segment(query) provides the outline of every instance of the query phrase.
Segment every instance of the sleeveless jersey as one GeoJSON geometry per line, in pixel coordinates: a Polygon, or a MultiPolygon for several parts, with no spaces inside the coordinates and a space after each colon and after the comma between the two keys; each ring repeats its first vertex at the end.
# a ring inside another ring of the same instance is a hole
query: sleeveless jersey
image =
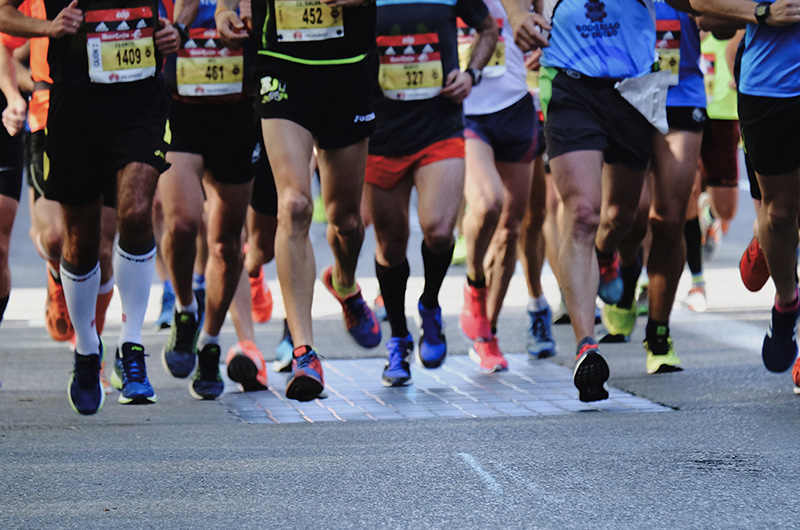
{"type": "MultiPolygon", "coordinates": [[[[524,58],[521,51],[514,42],[513,32],[506,13],[500,0],[484,0],[492,17],[497,19],[500,30],[500,36],[493,57],[483,72],[483,77],[480,84],[472,88],[471,93],[464,102],[464,111],[466,115],[478,115],[494,113],[510,106],[519,101],[528,91],[526,80],[527,74],[524,64],[524,58]]],[[[459,50],[460,56],[462,45],[459,41],[459,50]]],[[[467,68],[462,59],[462,69],[467,68]]]]}
{"type": "Polygon", "coordinates": [[[548,13],[552,28],[549,38],[550,46],[543,49],[542,66],[571,69],[591,77],[617,79],[642,76],[650,72],[654,63],[655,33],[655,18],[653,0],[559,0],[548,13]]]}

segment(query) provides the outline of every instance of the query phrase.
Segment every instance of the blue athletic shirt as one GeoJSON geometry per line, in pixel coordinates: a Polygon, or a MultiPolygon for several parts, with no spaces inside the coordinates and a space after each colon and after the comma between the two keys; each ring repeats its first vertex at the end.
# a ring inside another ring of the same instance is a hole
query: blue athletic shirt
{"type": "Polygon", "coordinates": [[[551,17],[552,28],[549,39],[550,46],[543,49],[542,65],[574,70],[591,77],[606,78],[621,78],[642,76],[650,72],[655,59],[655,18],[653,0],[562,0],[557,2],[551,17]]]}
{"type": "Polygon", "coordinates": [[[748,24],[745,36],[745,49],[742,61],[739,91],[744,94],[755,96],[786,98],[800,95],[800,23],[780,28],[748,24]]]}
{"type": "Polygon", "coordinates": [[[706,98],[703,74],[700,68],[700,60],[701,56],[699,30],[694,22],[688,14],[676,10],[661,0],[657,0],[655,5],[656,9],[658,38],[663,39],[670,35],[664,35],[659,26],[663,21],[679,21],[680,25],[679,46],[679,75],[678,84],[669,88],[667,103],[667,107],[706,107],[706,98]]]}

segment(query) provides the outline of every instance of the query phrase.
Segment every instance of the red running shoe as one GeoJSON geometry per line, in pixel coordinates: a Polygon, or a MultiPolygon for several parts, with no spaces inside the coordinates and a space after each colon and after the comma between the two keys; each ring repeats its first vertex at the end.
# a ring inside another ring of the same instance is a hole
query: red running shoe
{"type": "Polygon", "coordinates": [[[482,339],[487,340],[492,339],[491,325],[488,319],[486,311],[486,287],[480,288],[472,287],[467,283],[464,287],[464,303],[460,317],[460,325],[463,332],[470,340],[475,341],[482,339]]]}
{"type": "Polygon", "coordinates": [[[45,310],[45,318],[46,328],[51,337],[57,341],[69,341],[74,335],[74,330],[68,312],[62,284],[56,281],[48,269],[46,272],[47,276],[47,298],[45,310]]]}
{"type": "Polygon", "coordinates": [[[251,293],[251,304],[252,302],[251,312],[253,321],[260,323],[267,323],[271,318],[273,307],[273,301],[271,293],[264,281],[263,269],[260,269],[257,278],[249,277],[251,293]]]}
{"type": "Polygon", "coordinates": [[[765,285],[770,276],[763,251],[757,239],[754,236],[743,254],[740,260],[739,266],[741,278],[744,285],[750,292],[757,292],[765,285]]]}

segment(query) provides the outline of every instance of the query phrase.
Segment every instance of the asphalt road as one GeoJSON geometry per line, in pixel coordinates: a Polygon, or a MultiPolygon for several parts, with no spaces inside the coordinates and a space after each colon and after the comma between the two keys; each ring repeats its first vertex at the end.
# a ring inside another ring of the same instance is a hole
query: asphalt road
{"type": "MultiPolygon", "coordinates": [[[[768,374],[759,357],[772,291],[750,294],[739,283],[736,264],[751,235],[752,206],[743,192],[739,212],[718,258],[707,266],[709,311],[696,315],[676,305],[671,330],[686,370],[675,374],[645,375],[642,343],[644,322],[641,317],[630,343],[602,347],[612,371],[610,386],[668,409],[657,412],[614,412],[575,408],[576,412],[452,418],[355,421],[247,422],[234,386],[217,402],[198,402],[189,397],[185,382],[169,378],[157,360],[166,335],[147,328],[144,341],[151,356],[148,366],[160,402],[147,407],[123,407],[111,397],[97,416],[82,418],[69,409],[65,393],[72,361],[63,344],[51,342],[42,326],[43,266],[27,238],[26,208],[21,208],[11,248],[15,291],[0,334],[0,528],[416,528],[792,528],[800,526],[798,437],[800,422],[800,397],[794,395],[790,374],[768,374]]],[[[330,361],[373,357],[376,377],[381,367],[380,350],[361,351],[347,339],[334,306],[320,294],[315,303],[315,335],[330,361]]],[[[500,324],[500,341],[506,352],[523,352],[526,321],[524,283],[516,276],[500,324]]],[[[470,345],[457,337],[462,269],[453,267],[442,298],[453,365],[462,360],[470,345]]],[[[569,326],[555,326],[560,354],[546,364],[555,370],[569,371],[575,343],[569,326]]],[[[275,288],[276,318],[257,328],[260,346],[269,360],[281,334],[279,294],[275,288]]],[[[371,252],[375,248],[369,231],[358,270],[366,294],[374,294],[371,252]]],[[[322,226],[313,227],[318,270],[331,261],[322,226]]],[[[414,232],[409,252],[415,289],[420,279],[419,234],[414,232]]],[[[222,338],[226,348],[235,342],[232,326],[226,325],[222,338]]],[[[114,341],[119,320],[110,319],[106,340],[114,341]]],[[[557,301],[549,272],[545,286],[552,303],[557,301]]],[[[271,373],[271,381],[279,387],[283,376],[271,373]]],[[[494,380],[502,383],[515,374],[499,374],[494,380]]],[[[415,307],[416,295],[409,292],[409,307],[415,307]]]]}

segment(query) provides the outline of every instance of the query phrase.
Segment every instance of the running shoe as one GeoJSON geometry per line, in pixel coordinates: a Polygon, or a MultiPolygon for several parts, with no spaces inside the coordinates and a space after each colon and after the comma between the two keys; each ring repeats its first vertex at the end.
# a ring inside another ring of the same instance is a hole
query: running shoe
{"type": "Polygon", "coordinates": [[[707,308],[706,293],[704,285],[698,285],[693,286],[689,291],[687,296],[684,302],[689,310],[696,312],[704,312],[707,308]]]}
{"type": "Polygon", "coordinates": [[[789,369],[797,356],[798,348],[796,340],[797,332],[797,321],[800,316],[800,307],[794,311],[788,312],[779,312],[773,305],[771,321],[762,345],[762,357],[765,367],[771,372],[784,372],[789,369]]]}
{"type": "Polygon", "coordinates": [[[202,316],[195,317],[191,312],[180,312],[176,310],[174,314],[173,324],[169,338],[162,351],[162,362],[168,373],[177,378],[187,378],[195,368],[197,351],[196,345],[200,329],[200,322],[202,316]]]}
{"type": "Polygon", "coordinates": [[[157,330],[170,328],[176,301],[174,290],[165,288],[162,293],[161,302],[161,308],[160,313],[155,322],[155,329],[157,330]]]}
{"type": "Polygon", "coordinates": [[[666,340],[651,341],[646,338],[643,342],[645,350],[647,354],[646,367],[648,374],[663,373],[669,373],[678,371],[682,371],[681,362],[676,353],[673,342],[672,337],[666,337],[666,340]]]}
{"type": "Polygon", "coordinates": [[[255,391],[268,390],[268,380],[266,364],[262,354],[255,344],[250,341],[241,341],[229,350],[226,361],[228,377],[233,381],[240,384],[244,392],[255,391]]]}
{"type": "Polygon", "coordinates": [[[112,386],[114,388],[121,391],[123,387],[123,366],[119,348],[117,348],[115,353],[114,362],[114,366],[110,378],[110,383],[112,386]]]}
{"type": "Polygon", "coordinates": [[[104,403],[105,393],[102,387],[100,376],[101,363],[104,356],[104,346],[101,339],[98,354],[82,355],[76,351],[74,355],[74,369],[68,387],[68,398],[71,408],[77,413],[84,415],[91,415],[97,413],[102,407],[104,403]]]}
{"type": "Polygon", "coordinates": [[[793,366],[792,375],[793,380],[794,384],[794,392],[796,395],[800,395],[800,359],[798,359],[793,366]]]}
{"type": "Polygon", "coordinates": [[[486,287],[480,288],[473,287],[466,283],[464,287],[464,303],[460,317],[460,325],[463,332],[470,340],[475,341],[482,339],[489,339],[492,337],[491,326],[486,313],[486,287]]]}
{"type": "Polygon", "coordinates": [[[646,278],[640,282],[636,298],[637,316],[644,316],[648,315],[649,311],[649,279],[646,278]]]}
{"type": "Polygon", "coordinates": [[[122,345],[119,354],[121,358],[122,366],[122,390],[118,399],[119,403],[141,405],[156,403],[157,397],[147,377],[144,346],[138,344],[127,342],[122,345]]]}
{"type": "Polygon", "coordinates": [[[324,389],[324,383],[323,372],[321,362],[316,352],[311,348],[307,346],[299,346],[293,353],[294,359],[292,365],[292,374],[290,378],[287,382],[285,393],[287,398],[301,401],[310,401],[315,399],[320,396],[324,389]]]}
{"type": "Polygon", "coordinates": [[[388,315],[386,309],[384,300],[382,295],[380,291],[374,300],[373,305],[373,311],[377,319],[382,322],[388,320],[388,315]]]}
{"type": "Polygon", "coordinates": [[[499,348],[496,336],[492,336],[488,339],[475,341],[469,352],[469,356],[474,362],[478,363],[482,372],[487,373],[491,373],[499,371],[504,371],[508,369],[508,363],[499,348]]]}
{"type": "Polygon", "coordinates": [[[752,292],[757,292],[765,285],[770,276],[765,257],[763,252],[757,239],[754,236],[741,257],[739,264],[739,268],[742,281],[745,287],[752,292]]]}
{"type": "Polygon", "coordinates": [[[620,266],[618,254],[615,250],[612,262],[599,266],[600,272],[600,279],[598,287],[598,296],[607,304],[614,304],[618,302],[622,296],[624,287],[620,272],[620,266]]]}
{"type": "Polygon", "coordinates": [[[268,322],[271,318],[273,307],[273,301],[271,292],[265,282],[264,277],[263,268],[260,268],[258,276],[254,278],[249,276],[251,299],[251,314],[254,322],[263,323],[268,322]]]}
{"type": "Polygon", "coordinates": [[[635,326],[637,317],[637,309],[633,307],[628,309],[622,308],[614,304],[605,304],[601,311],[601,320],[603,325],[610,335],[614,335],[628,337],[630,336],[635,326]]]}
{"type": "Polygon", "coordinates": [[[201,400],[215,400],[224,392],[224,382],[220,372],[219,365],[221,350],[219,344],[206,344],[198,354],[198,365],[192,381],[189,386],[190,395],[196,399],[201,400]]]}
{"type": "Polygon", "coordinates": [[[527,311],[530,319],[530,324],[527,329],[527,336],[526,345],[529,355],[542,359],[554,356],[556,352],[554,339],[552,333],[552,313],[549,306],[538,311],[527,311]]]}
{"type": "Polygon", "coordinates": [[[464,265],[466,261],[467,253],[467,247],[464,235],[458,235],[455,241],[452,258],[451,259],[451,265],[464,265]]]}
{"type": "Polygon", "coordinates": [[[603,400],[608,398],[608,391],[606,387],[606,383],[610,375],[610,371],[606,362],[599,352],[599,348],[596,342],[582,345],[576,356],[576,362],[573,373],[573,382],[578,391],[579,400],[583,402],[590,402],[603,400]]]}
{"type": "Polygon", "coordinates": [[[341,303],[346,329],[351,336],[362,348],[374,348],[380,345],[382,337],[380,325],[374,314],[362,297],[361,289],[357,285],[357,291],[343,299],[337,292],[332,285],[332,278],[333,266],[329,266],[323,271],[321,279],[326,288],[341,303]]]}
{"type": "Polygon", "coordinates": [[[48,268],[46,271],[47,277],[47,298],[45,310],[45,320],[47,331],[54,340],[59,341],[69,341],[74,335],[74,330],[68,312],[62,284],[55,279],[48,268]]]}
{"type": "MultiPolygon", "coordinates": [[[[556,310],[553,316],[553,324],[560,325],[571,324],[571,318],[569,314],[562,293],[562,298],[561,302],[559,306],[556,310]]],[[[595,308],[595,324],[600,324],[602,320],[601,313],[601,308],[597,306],[595,308]]]]}
{"type": "Polygon", "coordinates": [[[419,347],[416,354],[416,361],[422,366],[429,369],[436,368],[442,365],[446,357],[447,351],[447,345],[445,336],[443,333],[443,324],[441,312],[441,307],[430,309],[424,307],[421,302],[418,302],[418,308],[420,319],[420,324],[421,334],[419,342],[419,347]]]}
{"type": "Polygon", "coordinates": [[[105,360],[102,360],[100,370],[100,379],[104,394],[109,395],[113,393],[113,389],[112,385],[109,380],[105,375],[105,360]]]}
{"type": "Polygon", "coordinates": [[[276,359],[273,363],[273,372],[287,372],[291,371],[294,347],[292,338],[288,327],[288,323],[286,319],[284,319],[284,330],[282,339],[276,349],[276,359]]]}
{"type": "Polygon", "coordinates": [[[385,387],[395,387],[404,386],[412,383],[410,368],[408,361],[414,348],[412,336],[410,334],[405,337],[391,337],[386,345],[387,351],[387,358],[382,376],[382,382],[385,387]]]}
{"type": "Polygon", "coordinates": [[[704,261],[712,261],[719,252],[721,245],[721,240],[723,233],[722,222],[712,216],[710,196],[707,192],[702,192],[698,198],[699,221],[701,230],[701,241],[704,261]]]}

